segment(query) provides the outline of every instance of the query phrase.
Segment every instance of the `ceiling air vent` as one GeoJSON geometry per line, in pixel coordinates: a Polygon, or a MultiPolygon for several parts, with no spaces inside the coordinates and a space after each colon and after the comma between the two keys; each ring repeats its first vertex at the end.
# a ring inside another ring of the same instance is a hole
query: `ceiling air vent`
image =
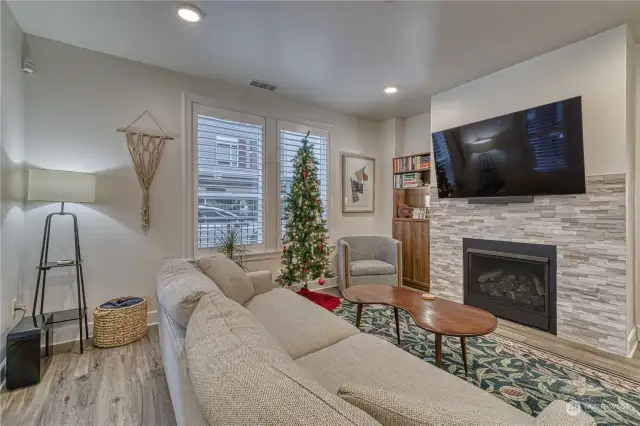
{"type": "Polygon", "coordinates": [[[275,91],[278,87],[274,85],[263,81],[257,80],[253,80],[248,84],[251,86],[271,91],[275,91]]]}

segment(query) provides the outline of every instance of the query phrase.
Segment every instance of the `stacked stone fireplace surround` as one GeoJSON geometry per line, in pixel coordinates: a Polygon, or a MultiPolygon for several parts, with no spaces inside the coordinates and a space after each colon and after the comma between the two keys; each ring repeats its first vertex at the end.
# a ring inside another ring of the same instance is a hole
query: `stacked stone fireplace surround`
{"type": "Polygon", "coordinates": [[[471,238],[557,245],[557,335],[561,338],[585,344],[598,349],[624,356],[628,353],[626,324],[627,302],[627,271],[625,174],[609,174],[588,176],[586,180],[586,195],[536,196],[533,203],[500,205],[468,204],[467,199],[438,199],[436,188],[432,188],[430,209],[431,291],[438,296],[463,303],[463,238],[471,238]]]}

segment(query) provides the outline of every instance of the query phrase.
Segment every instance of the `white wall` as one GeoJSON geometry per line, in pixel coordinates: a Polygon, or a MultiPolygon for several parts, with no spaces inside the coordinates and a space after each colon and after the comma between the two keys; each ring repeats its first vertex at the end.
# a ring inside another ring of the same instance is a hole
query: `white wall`
{"type": "MultiPolygon", "coordinates": [[[[237,87],[185,75],[47,40],[29,36],[30,52],[38,71],[27,80],[26,111],[26,158],[29,166],[98,173],[97,203],[92,205],[70,205],[68,209],[78,213],[89,308],[93,308],[103,300],[118,296],[131,295],[148,296],[150,310],[155,310],[154,282],[159,263],[164,256],[182,256],[183,189],[183,144],[184,94],[199,95],[234,105],[239,109],[266,110],[288,115],[289,122],[301,117],[330,124],[329,176],[330,236],[332,241],[343,235],[375,233],[382,207],[381,186],[377,188],[375,214],[343,215],[341,211],[341,185],[340,152],[353,152],[379,158],[378,124],[289,100],[275,94],[251,88],[237,87]],[[115,131],[148,109],[176,139],[168,142],[151,189],[151,229],[146,236],[141,232],[139,216],[141,192],[130,162],[123,135],[115,131]]],[[[35,282],[35,270],[45,214],[57,210],[56,205],[27,203],[26,263],[25,274],[29,298],[35,282]]],[[[73,276],[60,269],[47,285],[52,297],[47,301],[50,309],[76,306],[73,288],[73,276]]],[[[69,257],[72,253],[69,228],[55,224],[52,239],[54,258],[69,257]]],[[[252,269],[265,268],[277,270],[279,261],[275,260],[262,260],[252,269]]]]}
{"type": "Polygon", "coordinates": [[[405,156],[420,153],[431,152],[431,121],[430,112],[428,112],[405,119],[404,124],[404,138],[401,151],[396,153],[396,156],[405,156]]]}
{"type": "Polygon", "coordinates": [[[640,242],[636,240],[636,228],[638,219],[636,211],[636,194],[640,189],[637,184],[636,161],[636,112],[635,108],[636,100],[636,44],[628,27],[625,30],[626,58],[626,96],[627,164],[629,184],[627,188],[627,213],[626,224],[628,236],[627,241],[627,301],[627,323],[626,330],[628,338],[628,349],[635,350],[637,338],[635,326],[636,322],[635,315],[635,290],[637,277],[636,258],[636,247],[640,242]],[[633,339],[633,344],[629,342],[633,339]]]}
{"type": "Polygon", "coordinates": [[[576,96],[582,96],[585,166],[587,175],[611,173],[619,173],[627,170],[626,83],[626,27],[616,28],[516,65],[433,96],[431,104],[431,130],[435,132],[519,110],[576,96]]]}
{"type": "Polygon", "coordinates": [[[378,179],[377,184],[379,188],[381,207],[379,218],[378,232],[375,234],[388,235],[392,235],[393,201],[393,159],[403,142],[404,124],[404,120],[399,118],[391,118],[379,123],[380,155],[381,159],[376,166],[378,179]]]}
{"type": "Polygon", "coordinates": [[[1,176],[0,203],[0,345],[0,362],[4,362],[6,335],[8,331],[22,315],[18,312],[16,317],[12,316],[11,304],[14,299],[21,300],[22,276],[22,261],[24,221],[22,185],[22,172],[24,157],[24,77],[21,71],[23,40],[23,34],[6,3],[2,0],[0,6],[1,31],[0,94],[1,98],[0,141],[1,154],[0,167],[1,176]]]}
{"type": "MultiPolygon", "coordinates": [[[[636,111],[636,139],[635,160],[636,170],[636,197],[635,202],[636,214],[640,216],[640,173],[637,172],[640,168],[640,148],[637,147],[640,145],[640,132],[637,130],[640,129],[640,45],[636,45],[636,111]]],[[[636,328],[640,332],[640,273],[636,273],[635,278],[635,310],[636,328]]],[[[638,216],[636,216],[635,237],[635,247],[636,253],[640,253],[640,225],[638,216]]],[[[635,271],[640,271],[640,257],[636,255],[635,271]]],[[[640,341],[640,333],[638,337],[640,341]]]]}
{"type": "Polygon", "coordinates": [[[431,131],[438,131],[538,105],[576,96],[582,96],[585,169],[587,175],[618,173],[627,173],[627,288],[628,292],[627,319],[627,332],[633,328],[633,311],[635,227],[635,196],[636,186],[633,160],[638,153],[635,149],[635,129],[634,122],[635,74],[634,43],[626,26],[621,26],[529,60],[434,96],[431,103],[431,131]]]}

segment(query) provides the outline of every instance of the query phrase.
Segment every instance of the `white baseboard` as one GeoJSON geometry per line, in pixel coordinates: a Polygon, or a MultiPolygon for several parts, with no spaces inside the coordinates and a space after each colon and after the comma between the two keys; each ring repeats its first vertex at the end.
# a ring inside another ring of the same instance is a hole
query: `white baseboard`
{"type": "MultiPolygon", "coordinates": [[[[77,322],[73,321],[74,322],[69,322],[63,326],[54,327],[53,344],[56,345],[70,343],[79,340],[78,332],[79,333],[77,322]]],[[[155,325],[158,323],[157,316],[157,310],[147,312],[147,326],[155,325]]],[[[88,322],[90,339],[93,335],[93,322],[88,322]]]]}
{"type": "Polygon", "coordinates": [[[630,333],[627,338],[627,347],[629,352],[627,354],[627,358],[631,358],[634,354],[638,346],[638,340],[640,337],[638,333],[639,326],[635,326],[630,333]]]}
{"type": "Polygon", "coordinates": [[[312,291],[316,290],[320,290],[324,289],[337,287],[337,278],[333,277],[335,278],[327,278],[324,285],[319,285],[316,280],[315,280],[308,282],[307,288],[312,291]]]}
{"type": "Polygon", "coordinates": [[[311,289],[311,291],[319,291],[334,288],[338,288],[337,284],[333,284],[335,285],[327,285],[319,286],[316,288],[311,289]]]}

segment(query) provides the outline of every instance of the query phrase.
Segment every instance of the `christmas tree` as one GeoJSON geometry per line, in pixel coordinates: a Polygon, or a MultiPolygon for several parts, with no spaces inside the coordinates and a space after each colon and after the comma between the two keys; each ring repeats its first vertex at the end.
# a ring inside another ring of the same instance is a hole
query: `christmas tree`
{"type": "Polygon", "coordinates": [[[282,285],[302,284],[305,289],[308,281],[319,278],[318,283],[324,285],[324,278],[333,276],[329,263],[328,232],[323,214],[323,208],[320,197],[320,183],[317,177],[317,163],[314,157],[313,149],[308,140],[309,132],[302,140],[302,146],[298,151],[293,161],[294,171],[294,179],[285,203],[284,214],[286,226],[283,251],[281,257],[282,269],[277,281],[282,285]]]}

